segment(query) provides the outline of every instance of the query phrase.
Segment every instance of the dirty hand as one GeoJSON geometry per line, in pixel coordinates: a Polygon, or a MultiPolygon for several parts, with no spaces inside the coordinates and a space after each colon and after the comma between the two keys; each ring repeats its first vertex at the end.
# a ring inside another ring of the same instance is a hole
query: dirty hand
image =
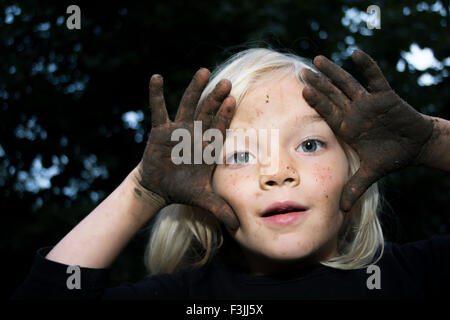
{"type": "Polygon", "coordinates": [[[200,69],[193,78],[183,96],[178,109],[175,121],[171,121],[168,116],[163,93],[163,78],[158,75],[153,75],[150,81],[150,104],[152,124],[151,132],[142,158],[138,166],[137,175],[137,181],[143,188],[157,194],[165,200],[166,204],[175,203],[190,205],[206,209],[233,230],[240,226],[234,212],[224,199],[215,194],[212,188],[211,182],[215,164],[205,164],[203,160],[201,164],[194,164],[193,159],[190,164],[175,164],[171,159],[172,148],[180,142],[171,140],[172,132],[177,129],[185,129],[189,131],[191,139],[191,153],[193,158],[194,143],[201,143],[202,153],[208,143],[201,141],[194,142],[194,121],[202,121],[202,133],[208,129],[213,128],[219,129],[225,138],[225,133],[230,124],[235,108],[235,100],[229,95],[231,88],[231,83],[227,80],[220,81],[213,91],[205,98],[199,107],[198,115],[193,116],[200,97],[209,80],[210,72],[206,69],[200,69]]]}
{"type": "Polygon", "coordinates": [[[319,56],[314,59],[314,64],[328,79],[308,69],[303,69],[302,73],[307,85],[303,90],[303,97],[326,121],[334,133],[358,153],[360,160],[360,168],[350,179],[344,187],[341,198],[340,206],[343,211],[349,211],[362,194],[375,182],[390,173],[410,165],[417,164],[422,151],[432,135],[433,127],[433,122],[417,111],[395,93],[391,88],[375,61],[363,51],[357,50],[352,55],[352,59],[368,81],[367,90],[347,72],[323,56],[319,56]]]}

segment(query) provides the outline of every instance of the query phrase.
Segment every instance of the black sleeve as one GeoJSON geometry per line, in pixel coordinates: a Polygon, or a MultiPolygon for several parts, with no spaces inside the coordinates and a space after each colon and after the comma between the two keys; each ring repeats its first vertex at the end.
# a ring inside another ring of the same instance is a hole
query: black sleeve
{"type": "Polygon", "coordinates": [[[46,247],[38,250],[31,268],[30,272],[23,282],[16,290],[11,298],[14,300],[79,300],[112,299],[126,300],[130,299],[137,300],[141,299],[164,300],[186,299],[187,291],[183,285],[185,275],[182,273],[171,275],[155,275],[149,276],[137,283],[125,283],[117,287],[107,288],[110,269],[96,269],[80,267],[80,284],[79,288],[68,289],[67,281],[74,273],[68,271],[69,266],[64,264],[45,259],[45,257],[52,247],[46,247]]]}
{"type": "Polygon", "coordinates": [[[440,298],[448,296],[448,288],[450,288],[450,235],[434,235],[429,240],[425,240],[394,246],[393,252],[404,265],[405,269],[409,271],[417,279],[421,279],[424,290],[425,298],[440,298]]]}

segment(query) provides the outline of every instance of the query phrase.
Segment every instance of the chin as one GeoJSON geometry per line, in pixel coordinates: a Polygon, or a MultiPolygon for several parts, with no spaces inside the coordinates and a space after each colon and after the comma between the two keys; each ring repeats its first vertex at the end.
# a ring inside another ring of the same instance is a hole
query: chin
{"type": "Polygon", "coordinates": [[[311,244],[307,243],[303,243],[303,241],[297,238],[295,239],[280,239],[267,244],[267,246],[263,249],[264,255],[271,259],[280,260],[296,260],[308,257],[315,251],[311,244]]]}
{"type": "Polygon", "coordinates": [[[334,248],[334,241],[328,241],[325,239],[313,239],[310,236],[309,240],[301,239],[295,236],[295,239],[280,239],[266,244],[266,246],[263,250],[268,258],[281,261],[289,261],[298,260],[313,261],[317,262],[323,260],[328,260],[336,250],[334,248]]]}
{"type": "Polygon", "coordinates": [[[286,261],[299,260],[307,258],[311,255],[310,251],[305,249],[303,250],[297,248],[290,250],[288,249],[290,248],[286,248],[282,251],[272,252],[270,256],[270,258],[275,260],[286,261]]]}

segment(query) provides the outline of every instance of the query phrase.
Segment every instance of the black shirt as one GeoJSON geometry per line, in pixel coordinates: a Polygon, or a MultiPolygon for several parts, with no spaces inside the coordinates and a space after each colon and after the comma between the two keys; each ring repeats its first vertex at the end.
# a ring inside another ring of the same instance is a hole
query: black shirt
{"type": "Polygon", "coordinates": [[[13,299],[122,299],[181,300],[237,300],[241,299],[262,300],[282,300],[305,299],[319,300],[330,299],[334,300],[347,299],[427,299],[447,297],[450,286],[450,236],[435,236],[430,239],[404,244],[386,243],[383,256],[376,264],[379,268],[379,283],[374,278],[376,272],[366,268],[353,270],[341,270],[321,265],[310,267],[288,275],[278,276],[256,276],[248,274],[239,269],[214,261],[202,267],[193,267],[174,274],[151,275],[136,283],[125,283],[117,287],[107,288],[107,284],[109,269],[100,269],[80,268],[81,289],[68,290],[67,279],[73,273],[67,273],[67,265],[51,261],[44,258],[52,247],[42,248],[38,250],[29,275],[13,295],[13,299]],[[373,286],[376,282],[379,288],[373,286]]]}

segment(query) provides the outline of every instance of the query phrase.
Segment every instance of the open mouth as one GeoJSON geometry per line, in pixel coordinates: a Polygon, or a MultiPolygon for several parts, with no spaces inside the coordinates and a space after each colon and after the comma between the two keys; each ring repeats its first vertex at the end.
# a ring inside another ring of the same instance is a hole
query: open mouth
{"type": "Polygon", "coordinates": [[[278,215],[288,214],[294,212],[300,212],[305,211],[308,209],[303,206],[295,202],[291,201],[285,201],[283,202],[276,202],[272,204],[267,208],[263,211],[260,217],[265,218],[273,216],[278,215]]]}
{"type": "Polygon", "coordinates": [[[292,225],[295,225],[296,222],[303,220],[303,218],[307,213],[309,209],[306,207],[296,202],[292,201],[283,201],[279,202],[274,202],[263,211],[259,216],[262,220],[265,223],[269,226],[275,226],[276,228],[285,227],[292,225]]]}
{"type": "Polygon", "coordinates": [[[297,212],[306,211],[306,209],[297,209],[291,208],[293,209],[288,209],[282,210],[284,209],[279,210],[275,210],[275,211],[268,212],[262,215],[261,217],[265,218],[266,217],[270,217],[275,215],[279,215],[286,214],[293,212],[297,212]]]}

